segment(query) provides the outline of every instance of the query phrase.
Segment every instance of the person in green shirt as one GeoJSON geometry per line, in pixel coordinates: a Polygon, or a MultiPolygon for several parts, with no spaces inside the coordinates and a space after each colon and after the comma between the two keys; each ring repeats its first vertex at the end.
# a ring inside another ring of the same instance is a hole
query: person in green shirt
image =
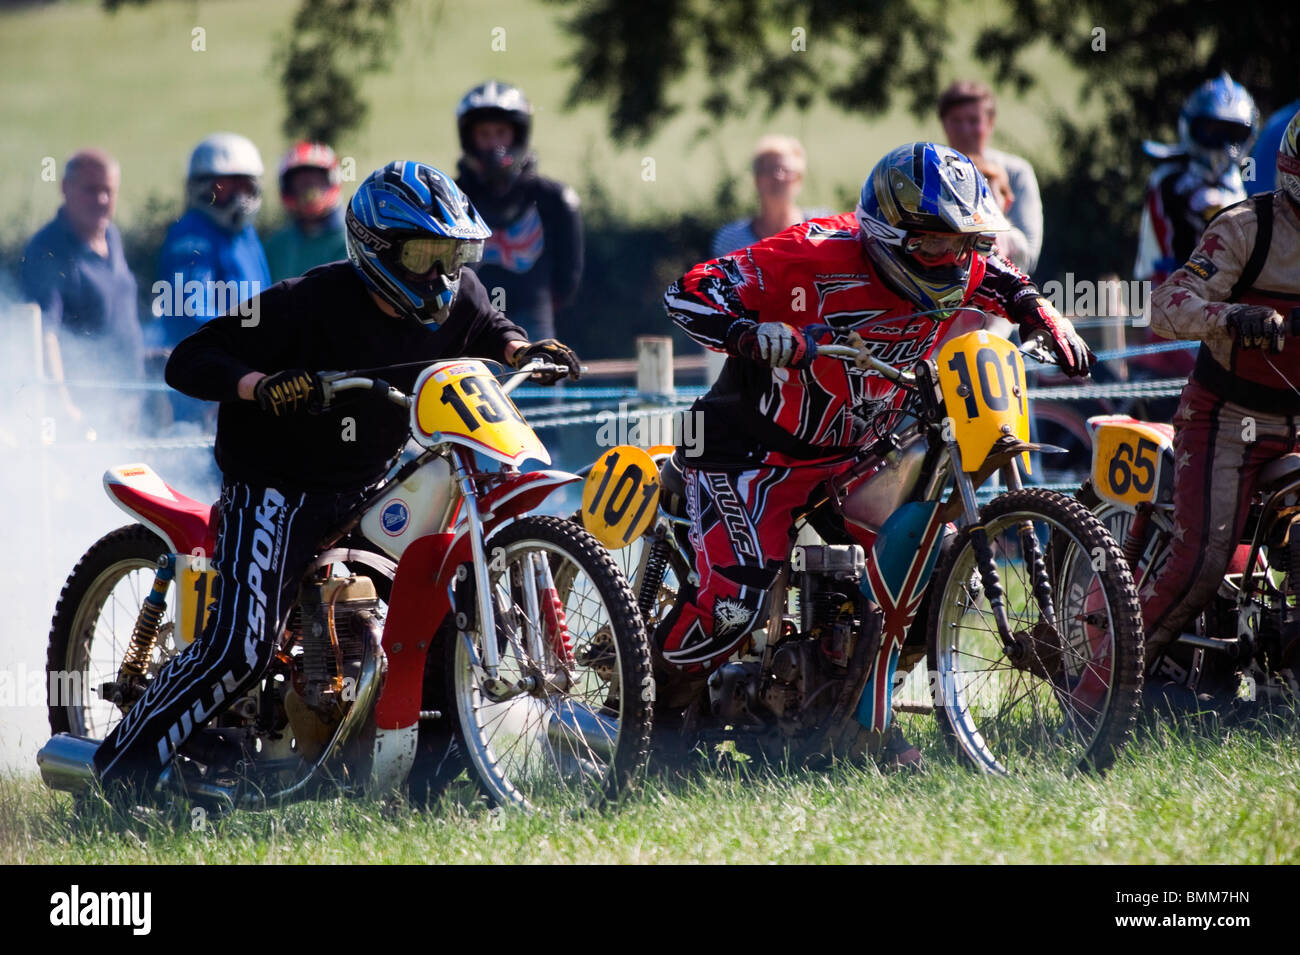
{"type": "Polygon", "coordinates": [[[279,179],[282,202],[290,217],[290,223],[272,235],[264,242],[272,283],[298,276],[317,266],[346,258],[344,231],[340,164],[331,147],[301,140],[293,146],[281,161],[279,179]]]}

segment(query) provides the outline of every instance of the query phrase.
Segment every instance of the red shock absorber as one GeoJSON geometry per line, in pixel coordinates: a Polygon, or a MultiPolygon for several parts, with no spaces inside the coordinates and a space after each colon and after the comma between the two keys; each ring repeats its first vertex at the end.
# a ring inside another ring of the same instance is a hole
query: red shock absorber
{"type": "Polygon", "coordinates": [[[1139,563],[1145,544],[1152,510],[1152,506],[1148,501],[1137,505],[1135,516],[1129,527],[1122,545],[1123,555],[1128,564],[1136,585],[1140,584],[1139,563]]]}
{"type": "Polygon", "coordinates": [[[563,606],[553,585],[546,587],[540,595],[546,630],[553,650],[558,658],[568,667],[573,667],[575,663],[573,652],[572,639],[567,626],[567,621],[563,606]]]}

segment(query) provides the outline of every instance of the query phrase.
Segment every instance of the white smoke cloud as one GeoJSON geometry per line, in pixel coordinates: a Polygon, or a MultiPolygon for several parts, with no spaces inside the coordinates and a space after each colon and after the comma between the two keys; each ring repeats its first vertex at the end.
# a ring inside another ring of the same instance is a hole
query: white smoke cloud
{"type": "Polygon", "coordinates": [[[139,444],[160,438],[204,437],[192,424],[186,434],[142,435],[133,423],[142,391],[97,387],[71,388],[73,403],[84,415],[80,425],[68,416],[54,388],[39,383],[38,335],[26,307],[14,309],[14,296],[0,289],[0,440],[0,510],[4,532],[0,539],[0,593],[4,623],[0,630],[0,771],[36,772],[35,753],[50,735],[44,696],[44,673],[49,629],[59,592],[80,556],[105,533],[131,522],[107,497],[102,486],[102,473],[111,466],[140,461],[148,463],[175,489],[201,501],[216,500],[218,479],[209,448],[150,449],[139,444]]]}

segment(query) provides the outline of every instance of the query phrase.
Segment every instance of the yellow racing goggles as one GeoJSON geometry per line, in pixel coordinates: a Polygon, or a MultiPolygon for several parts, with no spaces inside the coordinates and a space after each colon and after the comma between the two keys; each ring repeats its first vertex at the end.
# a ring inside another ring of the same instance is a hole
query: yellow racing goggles
{"type": "Polygon", "coordinates": [[[399,261],[402,268],[412,275],[423,277],[433,274],[445,275],[455,278],[463,264],[481,261],[484,241],[447,238],[412,238],[405,241],[400,246],[399,261]]]}

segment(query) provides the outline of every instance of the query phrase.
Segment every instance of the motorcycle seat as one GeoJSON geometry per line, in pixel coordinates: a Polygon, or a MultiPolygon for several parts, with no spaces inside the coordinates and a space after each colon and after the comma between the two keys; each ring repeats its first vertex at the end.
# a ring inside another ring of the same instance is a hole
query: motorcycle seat
{"type": "Polygon", "coordinates": [[[676,517],[686,517],[685,501],[686,493],[684,476],[680,456],[680,449],[664,459],[660,469],[661,502],[668,513],[676,517]]]}
{"type": "Polygon", "coordinates": [[[1266,493],[1270,493],[1292,482],[1300,479],[1300,453],[1292,452],[1268,463],[1261,469],[1258,481],[1259,490],[1266,493]]]}
{"type": "Polygon", "coordinates": [[[210,557],[214,554],[217,506],[204,504],[182,494],[169,486],[148,465],[134,464],[109,469],[104,475],[104,485],[113,501],[123,510],[161,536],[175,554],[195,554],[210,557]]]}

